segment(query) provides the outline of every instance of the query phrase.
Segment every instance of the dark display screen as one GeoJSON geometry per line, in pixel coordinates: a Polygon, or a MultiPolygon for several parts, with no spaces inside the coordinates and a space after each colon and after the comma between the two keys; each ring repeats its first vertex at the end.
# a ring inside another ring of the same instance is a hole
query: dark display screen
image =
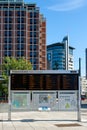
{"type": "Polygon", "coordinates": [[[78,90],[78,74],[11,74],[11,90],[78,90]]]}

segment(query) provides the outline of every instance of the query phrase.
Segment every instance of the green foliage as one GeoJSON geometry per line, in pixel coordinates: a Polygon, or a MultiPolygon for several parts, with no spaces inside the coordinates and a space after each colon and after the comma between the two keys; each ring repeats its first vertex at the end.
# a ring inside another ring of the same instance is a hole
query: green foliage
{"type": "Polygon", "coordinates": [[[3,64],[1,66],[2,72],[2,76],[4,80],[4,86],[3,83],[0,83],[0,91],[1,91],[7,95],[8,91],[8,77],[11,69],[12,70],[32,70],[32,66],[30,62],[23,57],[19,59],[17,59],[13,57],[5,57],[3,61],[3,64]]]}
{"type": "MultiPolygon", "coordinates": [[[[2,74],[4,77],[5,80],[7,76],[8,77],[10,70],[32,70],[32,66],[30,62],[23,57],[19,59],[17,59],[13,57],[5,57],[2,65],[2,70],[3,70],[2,74]]],[[[7,79],[8,79],[8,78],[7,77],[7,79]]]]}

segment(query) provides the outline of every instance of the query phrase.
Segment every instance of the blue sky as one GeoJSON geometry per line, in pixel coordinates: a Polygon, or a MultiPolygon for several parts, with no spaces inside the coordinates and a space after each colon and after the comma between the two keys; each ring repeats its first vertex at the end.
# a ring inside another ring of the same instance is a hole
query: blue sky
{"type": "Polygon", "coordinates": [[[46,19],[47,23],[46,27],[47,39],[47,45],[53,43],[57,42],[61,42],[64,36],[69,35],[69,41],[70,41],[69,45],[75,48],[74,53],[74,68],[77,69],[78,69],[79,57],[81,58],[82,74],[83,75],[85,75],[85,48],[87,48],[87,0],[24,0],[25,2],[32,3],[36,3],[39,8],[40,6],[40,13],[42,13],[46,19]]]}

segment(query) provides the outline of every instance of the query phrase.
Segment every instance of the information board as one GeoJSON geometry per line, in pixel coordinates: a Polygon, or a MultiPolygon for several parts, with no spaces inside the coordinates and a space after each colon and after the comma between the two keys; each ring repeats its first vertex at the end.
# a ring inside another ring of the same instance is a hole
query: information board
{"type": "Polygon", "coordinates": [[[58,92],[59,98],[59,110],[77,110],[77,91],[60,91],[58,92]]]}
{"type": "Polygon", "coordinates": [[[78,74],[11,74],[11,90],[78,90],[78,74]]]}

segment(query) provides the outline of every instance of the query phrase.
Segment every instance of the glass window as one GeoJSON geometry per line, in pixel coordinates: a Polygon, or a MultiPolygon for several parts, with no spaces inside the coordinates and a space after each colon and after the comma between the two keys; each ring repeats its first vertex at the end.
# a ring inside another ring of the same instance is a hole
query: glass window
{"type": "Polygon", "coordinates": [[[35,46],[34,44],[34,50],[38,49],[37,48],[36,44],[35,46]]]}
{"type": "Polygon", "coordinates": [[[21,23],[24,23],[24,18],[21,18],[21,23]]]}
{"type": "Polygon", "coordinates": [[[30,18],[30,24],[34,23],[33,22],[32,18],[31,20],[30,18]]]}
{"type": "Polygon", "coordinates": [[[32,63],[32,58],[30,58],[30,62],[32,63]]]}
{"type": "Polygon", "coordinates": [[[20,43],[20,38],[17,38],[17,43],[20,43]]]}
{"type": "Polygon", "coordinates": [[[32,18],[33,14],[34,13],[30,12],[30,18],[32,18]]]}
{"type": "Polygon", "coordinates": [[[5,11],[5,16],[8,16],[8,11],[5,11]]]}
{"type": "Polygon", "coordinates": [[[30,31],[30,37],[34,36],[33,35],[32,31],[31,33],[30,31]]]}
{"type": "Polygon", "coordinates": [[[21,32],[19,31],[17,31],[17,36],[20,36],[21,32]]]}
{"type": "Polygon", "coordinates": [[[34,57],[38,56],[37,55],[37,52],[34,52],[34,57]]]}
{"type": "Polygon", "coordinates": [[[5,30],[9,29],[8,28],[8,24],[5,24],[5,30]]]}
{"type": "Polygon", "coordinates": [[[35,32],[34,32],[34,36],[35,38],[37,33],[35,32]]]}
{"type": "Polygon", "coordinates": [[[10,51],[4,51],[4,56],[12,56],[12,52],[10,51]]]}
{"type": "Polygon", "coordinates": [[[32,44],[32,38],[30,38],[30,44],[32,44]]]}
{"type": "Polygon", "coordinates": [[[5,31],[5,36],[8,36],[9,32],[7,31],[5,31]]]}
{"type": "Polygon", "coordinates": [[[20,11],[17,11],[17,15],[20,16],[20,11]]]}
{"type": "Polygon", "coordinates": [[[12,31],[9,31],[9,36],[12,36],[12,31]]]}
{"type": "Polygon", "coordinates": [[[32,45],[30,45],[30,50],[32,50],[32,45]]]}
{"type": "Polygon", "coordinates": [[[24,44],[17,44],[17,49],[19,50],[23,50],[24,48],[24,44]]]}
{"type": "Polygon", "coordinates": [[[20,18],[17,18],[17,22],[20,23],[20,18]]]}
{"type": "Polygon", "coordinates": [[[37,24],[37,19],[34,19],[34,24],[37,24]]]}
{"type": "Polygon", "coordinates": [[[30,52],[30,57],[32,57],[32,52],[30,52]]]}
{"type": "Polygon", "coordinates": [[[9,11],[9,16],[12,16],[12,11],[9,11]]]}
{"type": "Polygon", "coordinates": [[[8,56],[11,56],[12,55],[11,51],[8,51],[8,56]]]}
{"type": "Polygon", "coordinates": [[[37,17],[37,13],[35,11],[34,13],[34,17],[36,18],[37,17]]]}
{"type": "Polygon", "coordinates": [[[8,41],[10,43],[12,43],[12,38],[9,38],[8,41]]]}
{"type": "Polygon", "coordinates": [[[21,43],[24,43],[24,38],[21,38],[21,43]]]}
{"type": "Polygon", "coordinates": [[[20,24],[18,24],[17,27],[17,29],[20,29],[20,24]]]}
{"type": "Polygon", "coordinates": [[[21,29],[24,29],[24,24],[21,24],[21,29]]]}
{"type": "Polygon", "coordinates": [[[9,23],[12,23],[12,18],[7,19],[9,20],[9,23]]]}
{"type": "Polygon", "coordinates": [[[24,31],[21,31],[21,36],[24,36],[24,31]]]}
{"type": "Polygon", "coordinates": [[[73,55],[73,49],[69,48],[69,54],[73,55]]]}
{"type": "Polygon", "coordinates": [[[36,25],[34,25],[34,31],[36,31],[36,25]]]}
{"type": "Polygon", "coordinates": [[[9,30],[13,29],[12,28],[12,25],[10,23],[9,25],[9,30]]]}
{"type": "Polygon", "coordinates": [[[17,51],[17,55],[18,57],[21,56],[21,52],[19,51],[17,51]]]}
{"type": "Polygon", "coordinates": [[[21,11],[21,16],[24,16],[24,11],[21,11]]]}
{"type": "Polygon", "coordinates": [[[48,53],[47,56],[48,61],[51,61],[51,53],[48,53]]]}
{"type": "Polygon", "coordinates": [[[30,31],[34,30],[33,29],[31,25],[30,27],[30,31]]]}
{"type": "Polygon", "coordinates": [[[8,21],[8,18],[6,16],[5,18],[5,23],[9,22],[8,21]]]}
{"type": "Polygon", "coordinates": [[[24,56],[24,51],[21,51],[21,56],[24,56]]]}

